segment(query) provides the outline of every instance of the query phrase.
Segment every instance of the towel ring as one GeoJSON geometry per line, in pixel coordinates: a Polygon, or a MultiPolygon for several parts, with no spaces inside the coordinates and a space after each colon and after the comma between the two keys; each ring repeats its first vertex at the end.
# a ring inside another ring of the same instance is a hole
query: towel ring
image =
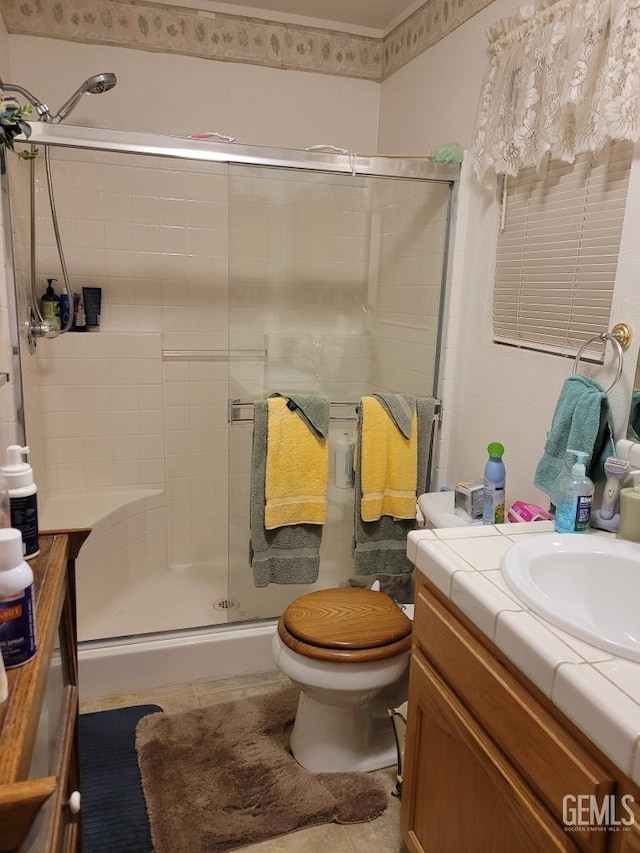
{"type": "Polygon", "coordinates": [[[594,336],[585,342],[579,350],[575,358],[572,375],[577,373],[579,362],[585,349],[592,343],[596,341],[602,341],[606,344],[607,341],[611,342],[615,349],[618,357],[618,365],[615,377],[611,385],[604,393],[608,395],[618,383],[622,375],[623,365],[623,347],[617,335],[613,333],[605,332],[594,336]]]}

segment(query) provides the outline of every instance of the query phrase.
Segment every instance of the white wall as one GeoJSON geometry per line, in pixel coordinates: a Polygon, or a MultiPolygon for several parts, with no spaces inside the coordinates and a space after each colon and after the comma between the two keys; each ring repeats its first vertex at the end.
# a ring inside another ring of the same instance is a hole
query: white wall
{"type": "MultiPolygon", "coordinates": [[[[488,442],[499,439],[506,446],[507,502],[519,499],[539,500],[544,505],[549,500],[533,487],[534,470],[542,452],[560,388],[574,365],[567,359],[496,345],[491,341],[492,251],[495,239],[496,209],[492,193],[479,188],[467,162],[463,170],[456,235],[442,393],[445,405],[441,459],[440,484],[481,476],[488,442]]],[[[425,152],[438,145],[456,140],[467,148],[471,143],[477,103],[487,58],[486,27],[511,13],[520,5],[519,0],[498,0],[382,84],[379,142],[380,152],[425,152]]],[[[633,284],[640,267],[640,250],[635,236],[640,218],[635,196],[639,169],[635,167],[629,192],[630,199],[621,249],[611,322],[630,322],[637,336],[626,356],[624,378],[611,396],[618,438],[623,436],[640,335],[640,304],[633,284]]],[[[608,348],[605,368],[583,369],[606,386],[614,371],[615,359],[608,348]]]]}
{"type": "Polygon", "coordinates": [[[328,143],[360,151],[375,151],[380,87],[376,82],[217,61],[104,46],[76,44],[59,40],[13,35],[8,38],[12,81],[26,87],[55,110],[91,75],[103,71],[114,71],[119,79],[116,88],[99,96],[85,96],[67,122],[108,128],[182,135],[200,131],[215,131],[235,136],[240,143],[298,148],[314,144],[328,143]]]}

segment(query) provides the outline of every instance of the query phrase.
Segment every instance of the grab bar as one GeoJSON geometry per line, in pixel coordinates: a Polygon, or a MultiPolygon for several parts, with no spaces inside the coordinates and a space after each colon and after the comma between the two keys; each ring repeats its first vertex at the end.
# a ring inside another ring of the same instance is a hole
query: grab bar
{"type": "Polygon", "coordinates": [[[632,330],[625,322],[615,325],[611,332],[603,332],[588,339],[579,350],[575,358],[572,375],[577,374],[580,359],[589,345],[597,341],[610,342],[616,351],[618,358],[618,365],[615,377],[611,385],[604,393],[609,394],[617,385],[622,375],[623,365],[623,351],[629,347],[632,339],[632,330]]]}

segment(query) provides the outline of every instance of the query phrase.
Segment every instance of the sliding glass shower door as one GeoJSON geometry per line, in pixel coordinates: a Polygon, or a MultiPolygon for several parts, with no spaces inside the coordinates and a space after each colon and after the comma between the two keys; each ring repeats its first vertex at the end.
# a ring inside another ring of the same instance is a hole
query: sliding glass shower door
{"type": "Polygon", "coordinates": [[[334,475],[334,447],[341,434],[355,435],[356,405],[362,396],[379,390],[433,396],[436,390],[451,189],[449,183],[257,167],[229,166],[229,448],[229,621],[278,616],[291,600],[305,592],[346,583],[352,574],[351,543],[353,530],[354,490],[337,487],[334,475]],[[323,530],[320,573],[316,584],[255,586],[249,556],[249,520],[253,402],[271,394],[297,391],[327,395],[331,401],[329,515],[323,530]]]}

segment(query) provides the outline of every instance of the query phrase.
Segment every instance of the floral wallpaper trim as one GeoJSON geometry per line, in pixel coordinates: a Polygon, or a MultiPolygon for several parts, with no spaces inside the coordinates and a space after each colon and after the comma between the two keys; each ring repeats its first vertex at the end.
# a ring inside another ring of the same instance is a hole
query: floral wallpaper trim
{"type": "Polygon", "coordinates": [[[438,41],[493,0],[429,0],[383,39],[246,17],[135,0],[0,0],[0,9],[9,33],[46,37],[84,43],[104,44],[158,52],[175,53],[216,60],[240,62],[293,70],[301,70],[380,81],[425,49],[438,41]]]}
{"type": "Polygon", "coordinates": [[[493,2],[493,0],[428,0],[391,31],[384,39],[383,79],[392,74],[416,56],[442,39],[466,21],[493,2]]]}

